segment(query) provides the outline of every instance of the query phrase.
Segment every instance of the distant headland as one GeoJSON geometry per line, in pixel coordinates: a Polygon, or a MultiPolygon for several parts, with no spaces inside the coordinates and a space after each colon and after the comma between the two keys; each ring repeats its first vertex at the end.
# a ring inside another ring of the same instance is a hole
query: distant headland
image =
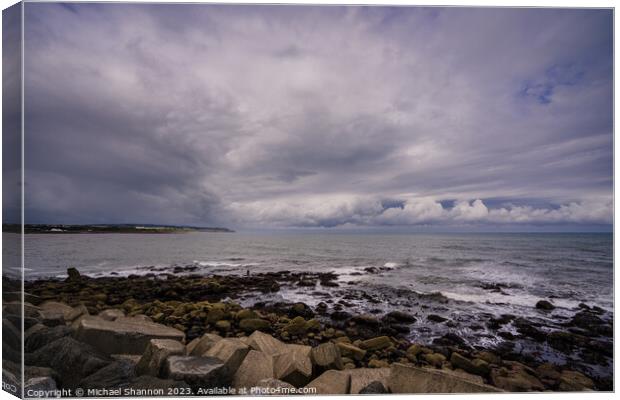
{"type": "MultiPolygon", "coordinates": [[[[52,224],[24,224],[24,233],[29,234],[34,233],[49,234],[102,233],[126,233],[149,234],[181,233],[198,232],[218,232],[230,233],[235,232],[231,229],[220,227],[205,227],[174,225],[136,224],[104,224],[82,225],[52,224]]],[[[3,224],[2,231],[12,233],[21,233],[21,224],[3,224]]]]}

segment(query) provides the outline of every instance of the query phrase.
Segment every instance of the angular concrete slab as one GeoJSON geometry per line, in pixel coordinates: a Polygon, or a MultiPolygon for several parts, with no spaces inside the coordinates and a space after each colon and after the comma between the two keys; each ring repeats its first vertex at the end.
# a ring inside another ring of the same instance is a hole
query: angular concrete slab
{"type": "Polygon", "coordinates": [[[183,341],[185,334],[179,330],[151,322],[124,318],[122,322],[118,319],[114,321],[107,321],[99,318],[83,317],[77,323],[75,336],[77,340],[92,345],[93,347],[106,354],[143,354],[151,339],[167,339],[179,341],[183,341]]]}

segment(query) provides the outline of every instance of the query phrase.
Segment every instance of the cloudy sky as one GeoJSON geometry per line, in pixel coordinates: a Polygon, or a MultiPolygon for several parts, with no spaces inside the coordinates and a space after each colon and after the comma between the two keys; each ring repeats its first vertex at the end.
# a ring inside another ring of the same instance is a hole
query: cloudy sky
{"type": "Polygon", "coordinates": [[[25,36],[26,217],[28,222],[74,223],[148,223],[220,225],[238,228],[306,227],[420,227],[528,229],[609,229],[613,217],[612,188],[612,11],[602,10],[253,6],[75,4],[70,5],[26,3],[25,36]]]}

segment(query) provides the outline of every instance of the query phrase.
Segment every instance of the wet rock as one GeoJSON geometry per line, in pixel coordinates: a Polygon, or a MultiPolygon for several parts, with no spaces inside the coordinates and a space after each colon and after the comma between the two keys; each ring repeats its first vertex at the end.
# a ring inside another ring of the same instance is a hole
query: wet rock
{"type": "Polygon", "coordinates": [[[239,327],[247,333],[251,333],[255,331],[267,331],[271,329],[271,324],[267,321],[262,319],[252,318],[247,318],[249,319],[244,319],[239,322],[239,327]]]}
{"type": "Polygon", "coordinates": [[[311,359],[317,370],[322,371],[332,369],[336,369],[340,370],[344,368],[344,366],[341,358],[341,354],[338,346],[331,342],[327,342],[312,348],[311,355],[311,359]]]}
{"type": "Polygon", "coordinates": [[[279,354],[274,357],[274,375],[276,378],[289,383],[296,387],[301,387],[305,385],[309,382],[312,375],[312,363],[310,357],[311,348],[308,346],[300,346],[292,347],[289,345],[286,352],[279,354]]]}
{"type": "Polygon", "coordinates": [[[224,364],[219,359],[212,357],[182,356],[171,356],[166,359],[163,370],[163,377],[179,381],[184,381],[191,386],[206,388],[220,387],[226,384],[229,379],[225,372],[224,364]]]}
{"type": "Polygon", "coordinates": [[[81,281],[81,275],[77,269],[73,267],[71,267],[67,269],[67,276],[68,274],[67,281],[70,282],[77,282],[81,281]]]}
{"type": "Polygon", "coordinates": [[[391,320],[402,323],[412,323],[416,322],[416,318],[412,315],[408,313],[401,311],[392,311],[385,316],[391,320]]]}
{"type": "Polygon", "coordinates": [[[581,373],[576,371],[564,370],[561,374],[559,379],[560,381],[559,390],[564,391],[578,391],[591,390],[594,388],[594,384],[592,380],[581,373]]]}
{"type": "Polygon", "coordinates": [[[40,348],[33,353],[29,354],[25,357],[25,363],[29,365],[47,367],[51,368],[57,372],[61,378],[61,387],[70,388],[74,388],[84,378],[107,365],[111,362],[108,358],[101,354],[89,345],[78,341],[68,336],[56,340],[40,348]]]}
{"type": "Polygon", "coordinates": [[[462,378],[455,374],[440,370],[434,370],[415,367],[397,363],[392,365],[388,383],[388,387],[392,393],[465,393],[496,392],[501,391],[491,386],[477,383],[462,378]]]}
{"type": "Polygon", "coordinates": [[[357,315],[351,318],[351,321],[356,323],[358,325],[374,327],[380,327],[381,323],[375,316],[367,314],[363,314],[361,315],[357,315]]]}
{"type": "Polygon", "coordinates": [[[540,300],[536,303],[535,307],[538,308],[536,309],[547,310],[547,311],[555,309],[555,306],[550,302],[546,300],[540,300]]]}
{"type": "Polygon", "coordinates": [[[351,314],[345,311],[335,311],[330,314],[330,318],[333,320],[338,321],[342,321],[347,320],[351,318],[351,314]]]}
{"type": "Polygon", "coordinates": [[[206,333],[202,337],[195,339],[187,345],[187,355],[198,356],[202,356],[212,347],[219,341],[222,340],[222,337],[216,334],[206,333]]]}
{"type": "Polygon", "coordinates": [[[370,339],[361,342],[360,347],[365,350],[374,351],[381,350],[393,346],[393,344],[389,337],[385,336],[381,336],[370,339]]]}
{"type": "Polygon", "coordinates": [[[65,325],[55,326],[56,327],[42,329],[30,334],[25,341],[25,351],[30,353],[56,340],[66,336],[70,336],[73,332],[71,328],[65,325]]]}
{"type": "Polygon", "coordinates": [[[238,369],[234,375],[233,382],[233,387],[238,388],[251,388],[258,385],[263,380],[274,378],[273,357],[262,352],[254,350],[250,350],[238,369]]]}
{"type": "Polygon", "coordinates": [[[359,391],[359,394],[385,394],[389,393],[388,391],[383,384],[379,381],[373,381],[359,391]]]}
{"type": "Polygon", "coordinates": [[[80,341],[91,345],[106,354],[142,354],[149,343],[151,339],[167,339],[183,341],[185,334],[179,330],[162,325],[146,321],[132,320],[128,318],[118,319],[114,321],[107,321],[100,319],[90,319],[84,318],[79,321],[75,336],[80,341]]]}
{"type": "Polygon", "coordinates": [[[466,341],[456,334],[452,332],[450,332],[445,334],[440,338],[433,339],[433,343],[440,345],[448,346],[453,345],[464,346],[466,341]]]}
{"type": "Polygon", "coordinates": [[[135,376],[133,364],[127,361],[116,361],[88,376],[79,382],[78,387],[85,389],[92,388],[106,388],[113,389],[121,386],[132,380],[135,376]]]}
{"type": "Polygon", "coordinates": [[[312,318],[314,315],[314,313],[310,307],[304,303],[299,302],[294,304],[290,307],[288,315],[292,318],[299,317],[308,318],[312,318]]]}
{"type": "Polygon", "coordinates": [[[270,335],[263,333],[259,331],[255,331],[252,335],[249,336],[247,343],[250,348],[264,353],[271,356],[281,353],[286,351],[286,344],[277,339],[274,338],[270,335]]]}
{"type": "Polygon", "coordinates": [[[184,345],[177,341],[166,339],[152,339],[149,343],[145,351],[136,367],[136,373],[139,375],[143,375],[160,376],[161,371],[166,359],[167,358],[172,355],[185,355],[186,350],[184,345]]]}
{"type": "Polygon", "coordinates": [[[355,369],[347,370],[351,378],[350,385],[350,394],[358,394],[371,383],[377,381],[383,384],[384,387],[388,387],[388,378],[390,374],[390,368],[357,368],[355,369]]]}
{"type": "Polygon", "coordinates": [[[241,364],[243,360],[249,351],[249,347],[239,339],[227,338],[219,341],[204,354],[207,356],[214,357],[220,360],[224,363],[225,373],[229,376],[233,376],[241,364]]]}
{"type": "Polygon", "coordinates": [[[579,342],[584,343],[586,339],[572,333],[563,331],[556,331],[549,333],[546,339],[550,346],[558,350],[567,354],[571,352],[575,345],[579,343],[579,342]]]}
{"type": "Polygon", "coordinates": [[[337,345],[342,355],[342,356],[349,357],[358,361],[364,358],[366,354],[366,350],[361,349],[351,344],[342,342],[338,342],[337,345]]]}
{"type": "Polygon", "coordinates": [[[348,394],[349,392],[351,378],[349,373],[341,371],[332,370],[328,370],[315,379],[306,386],[306,388],[313,388],[316,390],[311,394],[326,395],[348,394]]]}
{"type": "Polygon", "coordinates": [[[108,309],[99,313],[98,316],[102,319],[109,321],[113,321],[119,318],[125,317],[125,315],[123,311],[119,309],[108,309]]]}
{"type": "Polygon", "coordinates": [[[544,342],[547,336],[544,332],[540,330],[531,322],[523,318],[517,318],[513,323],[516,328],[518,332],[524,336],[531,338],[539,342],[544,342]]]}
{"type": "Polygon", "coordinates": [[[427,316],[427,320],[432,322],[439,323],[447,321],[447,318],[445,318],[435,314],[431,314],[427,316]]]}

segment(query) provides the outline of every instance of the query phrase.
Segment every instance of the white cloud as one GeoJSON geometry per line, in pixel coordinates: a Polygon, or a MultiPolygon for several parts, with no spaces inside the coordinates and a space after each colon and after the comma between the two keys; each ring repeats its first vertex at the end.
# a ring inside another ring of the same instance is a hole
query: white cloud
{"type": "Polygon", "coordinates": [[[373,197],[356,198],[347,196],[326,196],[321,198],[296,199],[286,199],[232,204],[229,209],[241,222],[246,223],[273,226],[305,227],[364,226],[374,225],[391,226],[402,226],[426,224],[545,224],[572,223],[607,224],[612,223],[613,207],[612,202],[596,200],[570,203],[556,208],[540,208],[510,205],[489,209],[480,198],[472,201],[457,201],[452,207],[444,206],[439,202],[429,198],[412,199],[402,200],[402,206],[384,207],[380,199],[373,197]]]}

